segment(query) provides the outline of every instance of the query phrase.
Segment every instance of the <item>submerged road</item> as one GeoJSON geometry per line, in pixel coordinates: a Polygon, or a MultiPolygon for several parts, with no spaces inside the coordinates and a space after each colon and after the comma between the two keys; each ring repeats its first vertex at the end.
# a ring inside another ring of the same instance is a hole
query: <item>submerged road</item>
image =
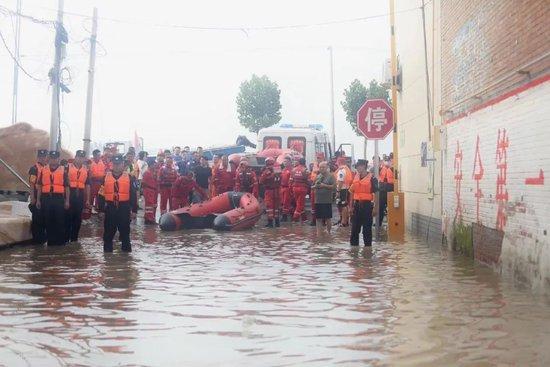
{"type": "Polygon", "coordinates": [[[88,225],[81,243],[62,248],[22,247],[0,251],[0,366],[7,366],[325,366],[396,366],[550,366],[550,301],[499,277],[490,269],[448,252],[412,241],[402,245],[383,243],[374,245],[373,251],[349,248],[345,229],[338,229],[331,239],[316,240],[311,227],[288,226],[275,230],[258,229],[237,233],[218,233],[211,231],[161,233],[155,228],[133,228],[134,253],[104,254],[98,237],[101,231],[88,225]]]}

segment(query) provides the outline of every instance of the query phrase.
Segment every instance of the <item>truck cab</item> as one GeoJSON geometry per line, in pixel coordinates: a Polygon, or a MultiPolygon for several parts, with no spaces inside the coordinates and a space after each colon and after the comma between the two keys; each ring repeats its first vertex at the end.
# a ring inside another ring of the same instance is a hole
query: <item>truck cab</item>
{"type": "Polygon", "coordinates": [[[320,153],[323,154],[326,160],[331,160],[333,153],[329,136],[323,129],[322,124],[291,124],[286,123],[271,127],[262,129],[258,133],[258,150],[261,151],[267,149],[292,149],[302,154],[308,165],[316,161],[316,155],[320,153]]]}

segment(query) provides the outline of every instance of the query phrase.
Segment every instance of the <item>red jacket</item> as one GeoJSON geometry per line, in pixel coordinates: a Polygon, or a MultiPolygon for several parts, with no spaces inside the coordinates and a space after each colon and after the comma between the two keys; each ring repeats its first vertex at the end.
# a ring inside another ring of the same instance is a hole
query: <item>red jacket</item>
{"type": "Polygon", "coordinates": [[[177,171],[172,167],[163,166],[160,170],[159,175],[159,185],[164,188],[171,187],[178,177],[177,171]]]}
{"type": "Polygon", "coordinates": [[[263,185],[266,190],[270,190],[279,189],[281,181],[281,177],[279,173],[274,172],[273,168],[271,167],[265,167],[262,171],[259,181],[263,185]]]}
{"type": "Polygon", "coordinates": [[[141,185],[144,189],[158,190],[158,188],[157,171],[153,168],[152,168],[145,171],[142,178],[141,185]]]}
{"type": "Polygon", "coordinates": [[[188,197],[190,193],[194,190],[203,198],[207,197],[204,191],[195,181],[187,176],[179,176],[173,184],[171,191],[171,197],[184,198],[188,197]]]}
{"type": "Polygon", "coordinates": [[[257,177],[255,173],[252,169],[248,168],[244,170],[238,170],[235,179],[235,191],[252,193],[256,198],[258,195],[258,181],[257,177]]]}
{"type": "Polygon", "coordinates": [[[299,165],[295,167],[294,167],[291,174],[290,179],[290,183],[293,188],[299,187],[304,188],[309,188],[309,173],[305,166],[299,165]]]}
{"type": "Polygon", "coordinates": [[[290,179],[292,171],[290,167],[285,167],[282,171],[280,175],[281,181],[280,180],[280,185],[283,187],[289,187],[290,183],[290,179]]]}
{"type": "Polygon", "coordinates": [[[220,194],[228,191],[232,191],[234,187],[234,172],[228,172],[225,168],[221,167],[216,170],[213,182],[215,189],[215,194],[220,194]]]}

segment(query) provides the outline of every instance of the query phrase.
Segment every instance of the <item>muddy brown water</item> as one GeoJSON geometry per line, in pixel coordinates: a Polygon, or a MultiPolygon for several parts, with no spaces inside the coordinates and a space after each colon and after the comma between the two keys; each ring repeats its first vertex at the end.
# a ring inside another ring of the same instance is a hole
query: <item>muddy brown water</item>
{"type": "Polygon", "coordinates": [[[496,275],[492,270],[464,258],[412,240],[403,245],[376,243],[372,251],[349,249],[346,230],[339,228],[331,238],[317,239],[311,227],[288,226],[275,230],[258,229],[236,233],[218,233],[211,231],[160,233],[157,228],[133,228],[134,253],[103,254],[97,224],[84,228],[86,239],[63,248],[21,247],[0,251],[0,366],[263,366],[509,366],[550,366],[550,301],[496,275]]]}

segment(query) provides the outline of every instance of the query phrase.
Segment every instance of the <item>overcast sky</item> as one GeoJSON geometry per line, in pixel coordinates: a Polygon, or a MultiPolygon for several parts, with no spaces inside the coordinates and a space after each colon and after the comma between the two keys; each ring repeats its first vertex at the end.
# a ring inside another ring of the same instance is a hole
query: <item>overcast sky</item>
{"type": "MultiPolygon", "coordinates": [[[[91,20],[75,14],[91,14],[95,5],[99,11],[98,39],[101,44],[97,61],[92,136],[93,141],[130,140],[136,132],[145,139],[146,148],[170,147],[174,145],[209,146],[232,144],[238,134],[246,134],[253,140],[255,135],[244,130],[238,123],[235,101],[240,83],[254,73],[267,76],[278,83],[281,90],[282,122],[322,122],[330,133],[329,44],[334,48],[335,100],[337,144],[352,141],[356,144],[356,153],[362,152],[362,139],[355,136],[345,119],[340,103],[343,91],[355,77],[367,84],[370,79],[382,79],[384,60],[389,57],[389,28],[387,16],[354,22],[278,30],[223,31],[183,29],[177,25],[208,27],[255,27],[309,24],[388,14],[388,1],[362,0],[323,1],[295,0],[261,1],[243,0],[221,1],[206,0],[200,1],[70,0],[65,3],[65,17],[65,24],[70,37],[65,64],[71,72],[71,93],[64,95],[62,107],[63,145],[74,150],[82,146],[86,93],[88,56],[86,39],[91,28],[91,20]]],[[[53,62],[53,27],[22,20],[21,63],[33,76],[44,79],[53,62]]],[[[32,123],[36,128],[49,129],[51,101],[51,92],[47,82],[35,82],[20,72],[19,107],[18,120],[32,123]]],[[[13,76],[13,64],[5,49],[0,46],[0,127],[11,123],[11,99],[13,76]]],[[[49,20],[55,19],[58,0],[23,0],[22,13],[49,20]]],[[[13,50],[12,19],[0,13],[0,30],[13,50]]],[[[11,9],[16,9],[16,0],[1,0],[0,4],[11,9]]],[[[390,151],[389,139],[382,146],[383,153],[390,151]]]]}

